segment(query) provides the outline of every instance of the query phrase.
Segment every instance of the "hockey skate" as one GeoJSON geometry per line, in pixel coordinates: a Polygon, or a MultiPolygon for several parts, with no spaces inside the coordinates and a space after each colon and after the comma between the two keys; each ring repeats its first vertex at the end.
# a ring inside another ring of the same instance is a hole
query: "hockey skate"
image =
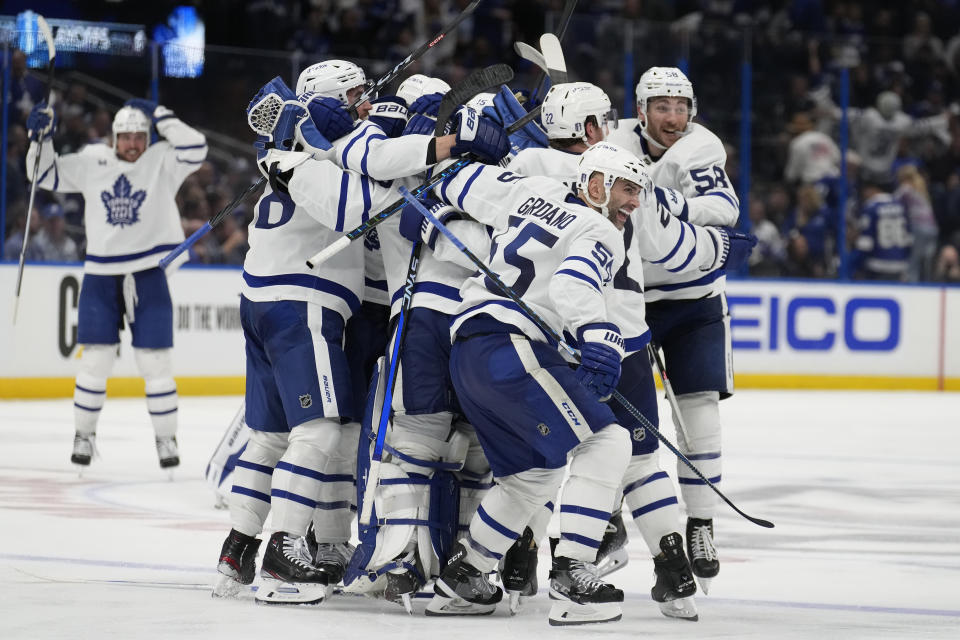
{"type": "Polygon", "coordinates": [[[305,537],[297,537],[282,531],[277,531],[271,537],[265,552],[260,572],[261,583],[256,594],[256,601],[261,603],[278,604],[320,604],[327,595],[328,574],[321,571],[313,564],[305,537]]]}
{"type": "Polygon", "coordinates": [[[161,469],[168,469],[179,466],[180,462],[177,442],[175,436],[167,437],[156,437],[156,447],[161,469]]]}
{"type": "Polygon", "coordinates": [[[654,558],[654,566],[656,582],[651,591],[651,596],[658,604],[662,613],[666,616],[693,621],[698,621],[698,613],[693,596],[696,592],[696,587],[688,561],[683,552],[681,535],[677,532],[673,532],[662,537],[660,541],[661,554],[654,558]]]}
{"type": "Polygon", "coordinates": [[[79,466],[82,475],[83,468],[90,465],[93,457],[97,454],[95,443],[96,438],[96,434],[82,434],[77,432],[74,439],[72,455],[71,456],[71,462],[79,466]]]}
{"type": "Polygon", "coordinates": [[[256,570],[256,560],[261,540],[244,534],[232,529],[223,543],[219,563],[217,568],[219,575],[212,592],[212,597],[235,597],[245,585],[249,585],[254,581],[256,570]]]}
{"type": "Polygon", "coordinates": [[[705,595],[709,593],[709,587],[712,580],[719,572],[719,558],[713,540],[714,527],[712,519],[706,519],[688,518],[686,528],[687,553],[694,575],[705,595]]]}
{"type": "Polygon", "coordinates": [[[501,564],[500,573],[502,584],[508,595],[511,615],[515,615],[519,609],[522,600],[536,594],[538,589],[537,575],[538,553],[538,548],[533,538],[533,531],[527,526],[523,534],[506,553],[501,564]]]}
{"type": "Polygon", "coordinates": [[[624,598],[623,591],[599,579],[594,564],[561,556],[554,558],[550,576],[550,595],[555,600],[549,615],[549,624],[555,626],[563,626],[616,621],[621,619],[622,614],[621,605],[624,598]]]}
{"type": "Polygon", "coordinates": [[[626,547],[628,539],[626,529],[620,511],[616,511],[607,524],[607,528],[598,550],[596,564],[599,577],[604,577],[626,566],[629,560],[629,556],[626,547]]]}
{"type": "Polygon", "coordinates": [[[354,551],[354,547],[346,541],[341,543],[318,543],[316,549],[313,553],[314,563],[319,571],[326,574],[328,585],[335,585],[342,580],[347,566],[354,551]]]}
{"type": "Polygon", "coordinates": [[[395,567],[386,573],[386,586],[382,596],[387,600],[402,605],[408,614],[414,614],[412,599],[424,584],[423,573],[416,549],[414,548],[394,560],[395,567]]]}
{"type": "Polygon", "coordinates": [[[462,543],[457,543],[449,560],[434,584],[435,594],[426,608],[425,614],[430,616],[449,615],[487,615],[493,613],[503,594],[501,589],[489,581],[488,576],[483,574],[475,567],[465,561],[465,550],[462,543]]]}

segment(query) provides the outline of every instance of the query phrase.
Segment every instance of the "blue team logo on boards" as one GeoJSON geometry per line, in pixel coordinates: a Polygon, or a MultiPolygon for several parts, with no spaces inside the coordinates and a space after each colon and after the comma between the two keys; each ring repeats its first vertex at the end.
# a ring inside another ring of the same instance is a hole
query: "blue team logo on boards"
{"type": "Polygon", "coordinates": [[[132,193],[132,187],[125,175],[121,174],[113,185],[113,192],[105,191],[101,192],[101,199],[107,211],[107,222],[112,225],[119,226],[132,225],[139,221],[139,209],[147,195],[143,189],[132,193]]]}

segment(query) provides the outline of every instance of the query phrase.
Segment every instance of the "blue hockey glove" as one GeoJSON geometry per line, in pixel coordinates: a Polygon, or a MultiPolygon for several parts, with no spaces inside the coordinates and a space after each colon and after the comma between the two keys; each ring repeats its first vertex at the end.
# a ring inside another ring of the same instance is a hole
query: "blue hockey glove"
{"type": "Polygon", "coordinates": [[[346,108],[340,101],[334,98],[314,96],[306,103],[310,116],[317,130],[328,140],[332,142],[350,133],[354,127],[354,122],[346,108]]]}
{"type": "Polygon", "coordinates": [[[623,339],[614,325],[593,325],[582,328],[578,331],[580,345],[581,363],[575,374],[578,380],[602,401],[606,401],[616,388],[621,374],[621,362],[623,355],[623,339]]]}
{"type": "Polygon", "coordinates": [[[52,136],[52,133],[55,128],[55,114],[45,101],[35,105],[28,116],[26,123],[30,140],[35,141],[41,141],[52,136]]]}
{"type": "Polygon", "coordinates": [[[427,115],[437,117],[440,103],[444,94],[439,93],[426,94],[416,99],[409,107],[409,114],[415,114],[427,115]]]}
{"type": "Polygon", "coordinates": [[[747,261],[754,247],[758,241],[757,237],[751,234],[743,233],[729,227],[723,227],[719,229],[723,238],[723,258],[719,267],[732,271],[736,270],[743,266],[747,261]]]}
{"type": "Polygon", "coordinates": [[[405,100],[395,96],[382,96],[372,101],[372,107],[368,116],[369,121],[379,126],[389,138],[394,138],[403,134],[408,115],[405,100]]]}
{"type": "Polygon", "coordinates": [[[481,117],[477,111],[468,107],[461,107],[455,114],[452,120],[453,129],[456,133],[456,141],[451,150],[451,156],[456,156],[471,153],[475,155],[484,162],[495,164],[509,152],[510,143],[505,131],[502,127],[487,119],[481,117]]]}
{"type": "Polygon", "coordinates": [[[428,135],[433,136],[436,126],[436,118],[427,115],[417,113],[411,116],[403,132],[403,135],[415,134],[420,135],[428,135]]]}
{"type": "Polygon", "coordinates": [[[141,110],[146,116],[152,120],[154,120],[155,112],[159,104],[150,100],[139,98],[133,98],[128,100],[124,104],[124,106],[129,106],[141,110]]]}
{"type": "MultiPolygon", "coordinates": [[[[422,240],[433,251],[437,241],[442,232],[413,205],[407,204],[401,212],[400,234],[412,242],[422,240]]],[[[453,207],[433,198],[427,198],[423,200],[423,204],[443,225],[454,219],[459,219],[460,215],[453,207]]]]}

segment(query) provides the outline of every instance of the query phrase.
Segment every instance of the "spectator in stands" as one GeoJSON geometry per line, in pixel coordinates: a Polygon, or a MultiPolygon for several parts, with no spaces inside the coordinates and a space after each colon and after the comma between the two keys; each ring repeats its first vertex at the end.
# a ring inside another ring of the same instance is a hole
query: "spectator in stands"
{"type": "Polygon", "coordinates": [[[834,227],[831,223],[832,213],[825,207],[823,198],[815,185],[805,184],[798,187],[796,194],[796,206],[790,213],[783,227],[784,235],[792,240],[797,235],[804,237],[806,248],[803,259],[808,262],[816,278],[833,274],[833,264],[835,241],[834,227]]]}
{"type": "MultiPolygon", "coordinates": [[[[3,259],[17,261],[23,248],[27,201],[23,200],[10,207],[7,211],[14,212],[14,222],[3,248],[3,259]]],[[[31,261],[41,260],[42,256],[36,246],[35,240],[42,226],[39,212],[35,203],[32,215],[30,217],[30,239],[24,260],[31,261]]]]}
{"type": "Polygon", "coordinates": [[[960,252],[953,244],[947,244],[942,247],[937,259],[933,274],[933,280],[937,282],[954,283],[960,283],[960,252]]]}
{"type": "MultiPolygon", "coordinates": [[[[76,243],[66,234],[64,210],[62,206],[54,201],[43,207],[40,211],[42,226],[36,236],[35,245],[38,257],[34,259],[50,262],[79,262],[79,256],[76,243]]],[[[33,239],[30,245],[34,244],[33,239]]]]}
{"type": "Polygon", "coordinates": [[[43,99],[45,88],[44,83],[36,77],[27,73],[27,62],[25,54],[16,48],[11,54],[11,81],[8,108],[8,116],[11,122],[18,122],[23,123],[35,104],[43,99]]]}
{"type": "Polygon", "coordinates": [[[751,232],[758,238],[758,243],[751,254],[748,262],[750,275],[764,277],[775,277],[782,274],[782,264],[785,258],[785,244],[779,230],[766,216],[766,204],[759,194],[753,193],[750,198],[749,213],[751,224],[751,232]]]}
{"type": "Polygon", "coordinates": [[[898,187],[893,195],[906,209],[913,238],[907,275],[907,280],[911,282],[926,281],[930,279],[939,239],[939,229],[933,211],[925,180],[915,165],[903,165],[897,172],[898,187]]]}
{"type": "Polygon", "coordinates": [[[909,263],[911,241],[909,219],[905,207],[888,192],[882,183],[867,179],[861,183],[862,203],[853,245],[855,249],[851,257],[855,279],[901,281],[905,279],[909,263]]]}

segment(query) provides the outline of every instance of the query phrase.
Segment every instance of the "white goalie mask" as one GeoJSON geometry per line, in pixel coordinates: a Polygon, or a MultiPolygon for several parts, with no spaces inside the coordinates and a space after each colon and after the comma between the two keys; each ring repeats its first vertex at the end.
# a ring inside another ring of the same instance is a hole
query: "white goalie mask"
{"type": "Polygon", "coordinates": [[[441,79],[420,74],[414,74],[403,81],[400,85],[397,91],[397,96],[404,100],[408,107],[415,101],[422,96],[436,93],[446,94],[450,89],[450,85],[441,79]]]}
{"type": "Polygon", "coordinates": [[[302,71],[296,85],[296,94],[313,93],[325,97],[335,98],[345,105],[349,106],[347,95],[348,91],[366,83],[366,77],[364,71],[357,65],[351,62],[343,60],[329,60],[324,62],[313,64],[302,71]]]}
{"type": "Polygon", "coordinates": [[[598,127],[606,133],[607,122],[616,122],[616,117],[611,108],[611,102],[603,90],[592,84],[584,82],[554,84],[547,93],[542,104],[541,119],[549,139],[579,139],[587,143],[585,120],[590,116],[594,116],[598,127]]]}
{"type": "Polygon", "coordinates": [[[589,148],[580,155],[578,166],[578,176],[576,187],[582,194],[587,203],[600,209],[604,216],[609,215],[608,206],[612,186],[619,177],[641,187],[646,194],[652,190],[651,180],[642,162],[631,152],[610,142],[601,141],[589,148]],[[588,186],[590,179],[596,172],[603,175],[604,197],[603,202],[595,202],[589,195],[588,186]]]}
{"type": "Polygon", "coordinates": [[[123,133],[139,133],[141,132],[149,134],[151,127],[151,120],[139,109],[125,105],[115,115],[112,125],[112,129],[115,139],[118,134],[123,133]]]}
{"type": "Polygon", "coordinates": [[[689,110],[688,125],[697,114],[697,102],[693,89],[692,84],[684,73],[676,67],[650,67],[640,78],[635,89],[638,114],[642,114],[639,123],[646,139],[660,148],[664,147],[646,135],[646,119],[649,102],[652,98],[661,97],[679,97],[686,98],[689,103],[689,110]]]}

